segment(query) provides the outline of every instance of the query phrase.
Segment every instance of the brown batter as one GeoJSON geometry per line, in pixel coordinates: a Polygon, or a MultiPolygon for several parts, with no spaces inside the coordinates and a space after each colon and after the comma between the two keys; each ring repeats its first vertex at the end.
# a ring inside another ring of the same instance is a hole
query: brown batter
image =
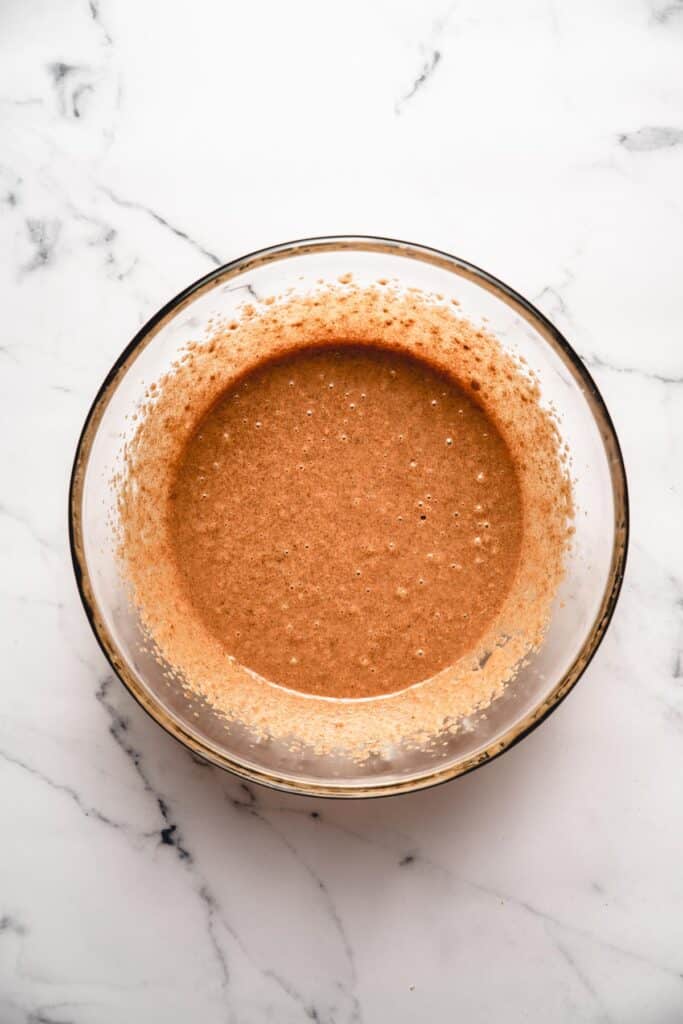
{"type": "Polygon", "coordinates": [[[451,379],[411,356],[359,346],[301,351],[258,367],[225,392],[202,421],[183,452],[172,492],[171,531],[175,556],[190,601],[212,633],[239,662],[268,679],[296,690],[332,697],[365,697],[393,692],[437,673],[473,648],[499,610],[515,573],[521,541],[522,515],[519,487],[508,447],[485,412],[451,379]]]}
{"type": "Polygon", "coordinates": [[[247,303],[234,319],[212,322],[204,339],[189,342],[167,374],[150,381],[145,401],[132,419],[116,484],[119,562],[144,633],[143,647],[159,661],[170,687],[184,689],[190,715],[201,722],[207,705],[228,724],[247,728],[252,743],[363,762],[374,756],[393,758],[397,749],[436,748],[502,694],[528,656],[541,645],[560,580],[573,517],[572,489],[553,411],[544,408],[535,376],[483,327],[464,318],[457,303],[386,282],[357,287],[346,274],[340,281],[247,303]]]}

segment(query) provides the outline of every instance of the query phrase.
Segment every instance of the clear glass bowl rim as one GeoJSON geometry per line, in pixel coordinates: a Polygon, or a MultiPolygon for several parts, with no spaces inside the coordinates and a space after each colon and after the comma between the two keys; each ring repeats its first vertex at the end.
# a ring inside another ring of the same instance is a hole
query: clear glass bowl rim
{"type": "Polygon", "coordinates": [[[395,239],[366,235],[336,235],[299,239],[254,251],[216,268],[181,291],[148,320],[116,359],[96,394],[88,412],[76,448],[70,480],[68,503],[69,541],[73,568],[80,597],[89,623],[110,666],[140,706],[168,733],[199,757],[243,779],[286,792],[322,797],[363,798],[395,795],[435,786],[467,773],[496,758],[526,737],[554,711],[578,682],[593,658],[612,619],[624,577],[629,539],[629,505],[627,477],[619,440],[607,407],[588,369],[563,335],[532,303],[494,276],[466,260],[434,248],[395,239]],[[159,328],[201,292],[256,267],[296,256],[345,250],[381,253],[414,258],[471,279],[498,297],[530,323],[547,342],[554,347],[584,387],[588,403],[608,453],[615,510],[615,529],[610,571],[598,613],[572,665],[556,683],[544,700],[483,750],[442,769],[400,782],[369,784],[362,787],[331,783],[300,783],[265,770],[257,770],[232,759],[184,729],[133,677],[105,625],[94,597],[84,550],[81,512],[86,468],[98,426],[121,374],[135,354],[151,341],[159,328]]]}

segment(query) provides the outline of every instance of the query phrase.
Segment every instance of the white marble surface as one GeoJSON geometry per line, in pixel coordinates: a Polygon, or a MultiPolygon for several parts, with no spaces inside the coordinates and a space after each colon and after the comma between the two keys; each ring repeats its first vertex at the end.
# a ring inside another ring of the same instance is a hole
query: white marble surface
{"type": "Polygon", "coordinates": [[[0,412],[3,429],[0,493],[2,701],[0,719],[0,1024],[347,1022],[677,1022],[683,1020],[683,460],[683,5],[680,0],[518,0],[291,2],[173,4],[152,0],[5,0],[0,7],[0,412]],[[633,538],[625,589],[609,635],[579,687],[540,730],[488,768],[432,792],[368,804],[310,801],[253,789],[196,762],[146,717],[110,673],[80,610],[67,550],[66,497],[71,458],[82,421],[102,376],[138,326],[179,289],[217,264],[259,246],[311,234],[357,231],[403,237],[451,250],[487,268],[538,302],[566,333],[596,374],[622,439],[631,483],[633,538]]]}

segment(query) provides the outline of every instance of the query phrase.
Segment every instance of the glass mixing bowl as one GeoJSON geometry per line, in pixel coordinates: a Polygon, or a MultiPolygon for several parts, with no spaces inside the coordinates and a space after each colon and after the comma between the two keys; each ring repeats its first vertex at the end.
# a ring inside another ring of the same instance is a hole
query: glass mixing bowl
{"type": "Polygon", "coordinates": [[[292,242],[247,255],[209,274],[178,295],[147,323],[119,357],[99,390],[85,423],[76,453],[70,491],[70,536],[74,569],[86,613],[105,655],[130,692],[161,726],[199,756],[246,779],[291,792],[352,798],[379,796],[417,790],[464,774],[498,755],[525,736],[549,714],[576,684],[598,647],[612,615],[623,578],[628,538],[627,484],[619,444],[605,404],[587,370],[562,335],[529,302],[489,274],[460,259],[426,247],[382,238],[342,236],[292,242]],[[283,293],[288,288],[306,292],[321,280],[332,282],[349,271],[359,285],[393,277],[401,284],[459,300],[461,313],[476,323],[483,319],[504,347],[525,358],[540,382],[544,403],[552,403],[560,417],[561,433],[570,450],[577,513],[574,543],[544,644],[495,701],[435,751],[403,750],[358,765],[349,759],[296,752],[271,740],[257,743],[243,726],[227,723],[198,699],[191,708],[179,683],[170,681],[162,666],[143,649],[141,627],[120,579],[108,518],[116,506],[111,477],[121,466],[122,447],[135,426],[131,415],[143,400],[146,387],[166,372],[189,340],[199,338],[211,317],[231,318],[245,298],[283,293]]]}

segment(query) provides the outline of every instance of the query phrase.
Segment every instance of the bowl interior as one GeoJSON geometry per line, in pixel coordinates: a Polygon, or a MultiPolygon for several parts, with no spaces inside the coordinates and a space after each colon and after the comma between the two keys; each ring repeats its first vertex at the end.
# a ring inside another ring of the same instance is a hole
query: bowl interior
{"type": "Polygon", "coordinates": [[[204,758],[251,779],[294,791],[343,796],[370,796],[418,788],[455,776],[498,754],[542,719],[576,682],[603,635],[618,594],[626,553],[627,531],[626,483],[617,440],[602,400],[586,370],[558,332],[526,302],[501,283],[468,264],[433,250],[380,239],[345,238],[315,240],[278,247],[238,260],[197,283],[162,310],[137,336],[112,370],[95,401],[79,444],[72,483],[71,525],[74,562],[86,609],[102,646],[119,675],[144,707],[167,729],[204,758]],[[332,282],[349,271],[360,285],[384,277],[459,301],[462,314],[475,323],[483,321],[505,348],[524,358],[539,380],[544,404],[552,404],[558,414],[562,437],[569,447],[577,515],[575,540],[544,644],[495,703],[462,724],[462,728],[436,750],[394,750],[361,765],[346,758],[298,753],[273,740],[257,741],[240,725],[228,724],[199,699],[188,702],[187,694],[164,673],[164,666],[143,650],[140,624],[127,599],[119,573],[108,519],[116,514],[112,476],[122,468],[122,448],[136,426],[132,415],[142,402],[146,388],[168,370],[187,341],[201,340],[212,316],[230,317],[249,296],[263,297],[290,289],[307,292],[320,280],[332,282]]]}

